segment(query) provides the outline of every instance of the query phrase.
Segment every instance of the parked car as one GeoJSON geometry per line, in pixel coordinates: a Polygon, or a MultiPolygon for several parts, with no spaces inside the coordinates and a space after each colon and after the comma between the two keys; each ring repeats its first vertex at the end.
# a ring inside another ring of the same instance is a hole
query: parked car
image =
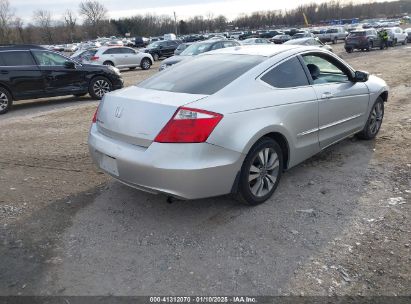
{"type": "Polygon", "coordinates": [[[406,33],[407,33],[407,41],[410,42],[411,42],[411,28],[408,28],[403,31],[406,33]]]}
{"type": "Polygon", "coordinates": [[[405,45],[408,41],[408,34],[399,27],[391,27],[393,28],[388,28],[386,29],[388,33],[389,37],[389,44],[390,46],[394,46],[400,43],[403,45],[405,45]]]}
{"type": "Polygon", "coordinates": [[[267,39],[263,38],[249,38],[244,40],[241,43],[244,45],[263,44],[268,44],[272,43],[267,39]]]}
{"type": "Polygon", "coordinates": [[[229,37],[227,38],[230,38],[238,40],[240,36],[241,36],[245,33],[243,32],[231,32],[230,34],[229,32],[229,37]]]}
{"type": "Polygon", "coordinates": [[[265,38],[269,39],[274,37],[275,36],[280,35],[284,35],[284,33],[279,31],[273,30],[269,31],[260,33],[259,37],[261,38],[265,38]]]}
{"type": "Polygon", "coordinates": [[[114,39],[115,40],[110,40],[104,43],[105,46],[124,46],[124,44],[122,40],[114,39]]]}
{"type": "Polygon", "coordinates": [[[275,36],[269,40],[276,44],[281,44],[287,41],[291,40],[291,36],[289,35],[288,35],[282,34],[284,35],[279,35],[275,36]]]}
{"type": "Polygon", "coordinates": [[[174,52],[174,55],[179,55],[188,47],[194,43],[181,43],[176,49],[174,52]]]}
{"type": "Polygon", "coordinates": [[[125,68],[134,69],[138,67],[144,70],[148,70],[153,63],[153,59],[151,55],[143,52],[138,51],[128,47],[102,47],[97,50],[97,52],[86,62],[91,64],[108,65],[113,66],[119,68],[125,68]]]}
{"type": "Polygon", "coordinates": [[[123,88],[123,80],[118,70],[112,67],[81,64],[66,57],[61,54],[37,46],[27,45],[0,46],[0,114],[3,114],[10,110],[13,101],[18,100],[69,95],[81,96],[89,93],[94,99],[101,99],[107,92],[118,89],[123,88]]]}
{"type": "Polygon", "coordinates": [[[173,65],[198,55],[204,53],[214,50],[230,47],[238,46],[241,44],[238,42],[233,40],[229,40],[225,39],[226,40],[208,40],[201,42],[194,43],[187,48],[179,55],[173,56],[164,60],[161,65],[159,69],[161,71],[173,65]]]}
{"type": "Polygon", "coordinates": [[[182,42],[179,40],[169,40],[165,41],[160,41],[154,42],[148,45],[146,49],[142,49],[142,51],[151,55],[155,61],[159,60],[159,58],[164,57],[169,57],[174,55],[174,52],[177,48],[182,42]]]}
{"type": "Polygon", "coordinates": [[[96,48],[93,49],[79,50],[74,53],[70,56],[71,59],[76,61],[80,63],[84,63],[85,62],[90,61],[91,57],[93,57],[96,53],[98,49],[96,48]]]}
{"type": "Polygon", "coordinates": [[[345,40],[346,36],[347,38],[348,32],[342,27],[338,27],[334,28],[330,28],[325,31],[325,33],[321,33],[316,36],[323,42],[331,42],[334,44],[335,44],[339,41],[337,40],[345,40]]]}
{"type": "Polygon", "coordinates": [[[327,44],[322,43],[318,38],[314,38],[310,38],[291,39],[291,40],[285,42],[284,44],[287,45],[298,45],[313,46],[325,49],[331,52],[333,52],[333,50],[331,46],[327,44]]]}
{"type": "Polygon", "coordinates": [[[349,53],[353,52],[356,49],[364,50],[369,51],[376,47],[381,47],[382,45],[380,37],[375,29],[366,29],[360,30],[352,31],[347,37],[345,41],[345,50],[349,53]]]}
{"type": "Polygon", "coordinates": [[[313,34],[309,32],[299,32],[295,34],[290,38],[292,39],[309,38],[313,38],[315,37],[314,34],[313,34]]]}
{"type": "Polygon", "coordinates": [[[169,196],[185,199],[195,199],[232,193],[242,201],[253,206],[271,198],[284,172],[331,145],[355,134],[364,139],[373,139],[379,131],[384,115],[384,103],[388,97],[388,87],[382,79],[364,72],[354,70],[339,57],[327,51],[316,48],[301,46],[289,46],[261,45],[222,49],[198,56],[155,75],[137,85],[107,95],[96,111],[90,131],[88,141],[90,154],[95,163],[105,172],[129,186],[153,193],[164,193],[169,196]]]}
{"type": "Polygon", "coordinates": [[[134,47],[140,47],[138,48],[144,47],[146,46],[146,42],[144,41],[143,37],[138,36],[134,38],[134,47]]]}

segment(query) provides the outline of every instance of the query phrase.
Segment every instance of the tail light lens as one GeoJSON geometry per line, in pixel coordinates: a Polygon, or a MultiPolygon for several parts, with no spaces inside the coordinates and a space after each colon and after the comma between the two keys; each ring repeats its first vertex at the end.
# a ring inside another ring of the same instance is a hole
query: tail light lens
{"type": "Polygon", "coordinates": [[[97,122],[97,118],[98,112],[99,107],[98,106],[93,116],[92,121],[93,124],[97,122]]]}
{"type": "Polygon", "coordinates": [[[100,59],[99,58],[98,56],[93,56],[90,58],[92,62],[93,61],[100,59]]]}
{"type": "Polygon", "coordinates": [[[223,115],[217,113],[201,110],[182,107],[179,108],[171,119],[157,136],[154,142],[165,143],[200,143],[206,141],[214,129],[223,117],[223,115]]]}

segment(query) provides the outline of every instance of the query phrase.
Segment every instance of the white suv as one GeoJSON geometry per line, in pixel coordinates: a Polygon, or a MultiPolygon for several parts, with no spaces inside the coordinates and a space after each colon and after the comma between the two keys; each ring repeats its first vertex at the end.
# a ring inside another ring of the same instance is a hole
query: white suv
{"type": "Polygon", "coordinates": [[[408,39],[407,33],[403,31],[400,27],[392,27],[386,29],[390,38],[389,39],[389,43],[393,46],[394,46],[399,43],[402,43],[404,46],[407,42],[407,38],[408,39]]]}
{"type": "Polygon", "coordinates": [[[87,63],[107,65],[114,66],[120,69],[125,68],[135,69],[137,67],[141,67],[141,69],[146,70],[150,69],[153,62],[153,58],[150,54],[146,53],[139,52],[131,48],[125,47],[100,47],[97,51],[93,56],[88,59],[87,63]]]}

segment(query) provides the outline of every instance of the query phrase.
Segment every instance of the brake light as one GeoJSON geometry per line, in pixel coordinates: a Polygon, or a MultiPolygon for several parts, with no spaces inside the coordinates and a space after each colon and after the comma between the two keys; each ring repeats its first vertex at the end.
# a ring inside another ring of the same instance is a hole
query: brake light
{"type": "Polygon", "coordinates": [[[98,56],[93,56],[90,58],[92,62],[93,61],[100,59],[99,58],[98,56]]]}
{"type": "Polygon", "coordinates": [[[92,121],[93,124],[97,122],[97,118],[98,112],[99,107],[98,106],[93,116],[92,121]]]}
{"type": "Polygon", "coordinates": [[[165,143],[198,143],[205,142],[223,117],[223,115],[216,113],[202,110],[180,107],[171,119],[156,137],[154,142],[165,143]]]}

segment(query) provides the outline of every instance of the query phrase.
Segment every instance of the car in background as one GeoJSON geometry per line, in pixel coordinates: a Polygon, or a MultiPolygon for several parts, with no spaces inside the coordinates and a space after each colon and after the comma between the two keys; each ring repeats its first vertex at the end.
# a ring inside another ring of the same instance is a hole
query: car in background
{"type": "Polygon", "coordinates": [[[291,39],[309,38],[313,38],[315,37],[314,34],[313,34],[309,32],[297,32],[297,33],[293,35],[291,39]]]}
{"type": "Polygon", "coordinates": [[[151,55],[146,53],[140,52],[131,48],[127,47],[110,47],[100,47],[94,55],[88,60],[85,62],[92,64],[107,65],[115,67],[120,69],[123,68],[135,69],[135,68],[139,67],[144,70],[148,70],[153,63],[153,59],[151,55]]]}
{"type": "Polygon", "coordinates": [[[386,28],[386,30],[389,36],[389,44],[390,46],[394,46],[400,43],[403,45],[405,45],[408,41],[408,34],[403,30],[399,27],[392,27],[390,28],[386,28]]]}
{"type": "Polygon", "coordinates": [[[138,47],[141,48],[146,46],[146,42],[143,37],[138,36],[134,38],[134,47],[138,47]]]}
{"type": "Polygon", "coordinates": [[[279,31],[275,30],[269,30],[271,31],[261,32],[259,35],[260,38],[264,38],[269,39],[274,37],[275,36],[280,35],[284,35],[284,32],[279,31]]]}
{"type": "Polygon", "coordinates": [[[49,97],[71,95],[82,96],[88,93],[95,99],[100,99],[108,92],[119,89],[123,87],[123,81],[120,73],[116,68],[106,66],[82,64],[78,62],[66,57],[59,53],[48,50],[38,46],[30,45],[9,45],[11,46],[0,46],[0,114],[5,114],[12,106],[13,101],[49,97]]]}
{"type": "Polygon", "coordinates": [[[284,34],[280,35],[277,35],[270,39],[270,41],[276,44],[281,44],[287,41],[291,40],[291,36],[289,35],[284,34]]]}
{"type": "Polygon", "coordinates": [[[333,50],[331,46],[327,44],[322,43],[318,38],[314,38],[310,37],[309,38],[305,38],[293,39],[290,40],[285,42],[284,45],[296,45],[313,46],[317,47],[333,52],[333,50]]]}
{"type": "Polygon", "coordinates": [[[403,31],[406,33],[407,33],[407,39],[410,44],[411,40],[411,28],[408,28],[403,31]]]}
{"type": "Polygon", "coordinates": [[[241,44],[246,45],[265,44],[269,44],[271,43],[268,39],[264,38],[249,38],[244,40],[243,41],[242,39],[241,44]]]}
{"type": "Polygon", "coordinates": [[[244,32],[231,32],[230,34],[229,32],[229,37],[227,38],[230,38],[238,40],[240,37],[240,36],[244,35],[244,32]]]}
{"type": "Polygon", "coordinates": [[[160,41],[157,41],[150,44],[144,49],[140,50],[143,52],[151,55],[154,60],[155,61],[159,60],[159,58],[165,57],[169,57],[174,55],[174,52],[177,48],[182,42],[179,40],[164,40],[160,41]]]}
{"type": "Polygon", "coordinates": [[[200,42],[194,43],[187,48],[179,55],[173,56],[164,60],[161,64],[159,70],[161,71],[171,66],[183,61],[204,53],[218,49],[231,47],[240,46],[240,43],[234,40],[229,40],[226,39],[222,40],[208,40],[200,42]]]}
{"type": "Polygon", "coordinates": [[[325,31],[325,33],[321,34],[318,35],[318,38],[323,42],[331,42],[334,44],[335,44],[339,41],[337,40],[345,40],[346,36],[347,38],[348,32],[342,27],[337,27],[333,28],[330,28],[325,31]]]}
{"type": "Polygon", "coordinates": [[[70,59],[72,59],[80,63],[84,63],[85,62],[90,61],[91,57],[93,57],[96,53],[98,49],[96,48],[94,49],[78,50],[70,56],[70,59]]]}
{"type": "Polygon", "coordinates": [[[223,49],[200,55],[153,76],[134,86],[108,94],[100,104],[92,121],[88,142],[90,154],[95,164],[110,176],[131,187],[156,194],[163,193],[168,196],[184,199],[194,199],[231,194],[242,202],[254,206],[270,199],[278,186],[282,173],[314,155],[354,134],[363,139],[370,140],[376,137],[382,124],[384,115],[384,105],[388,97],[388,86],[382,79],[354,69],[337,56],[321,49],[303,46],[250,45],[223,49]]]}
{"type": "Polygon", "coordinates": [[[352,53],[356,49],[367,51],[369,51],[376,47],[382,47],[382,43],[380,37],[375,29],[371,28],[372,29],[357,30],[353,31],[349,34],[345,40],[345,44],[344,48],[348,53],[352,53]]]}
{"type": "Polygon", "coordinates": [[[176,49],[174,52],[174,55],[179,55],[188,47],[194,43],[181,43],[176,49]]]}
{"type": "Polygon", "coordinates": [[[113,39],[115,40],[110,40],[104,43],[104,46],[124,46],[124,45],[123,41],[118,39],[113,39]]]}

